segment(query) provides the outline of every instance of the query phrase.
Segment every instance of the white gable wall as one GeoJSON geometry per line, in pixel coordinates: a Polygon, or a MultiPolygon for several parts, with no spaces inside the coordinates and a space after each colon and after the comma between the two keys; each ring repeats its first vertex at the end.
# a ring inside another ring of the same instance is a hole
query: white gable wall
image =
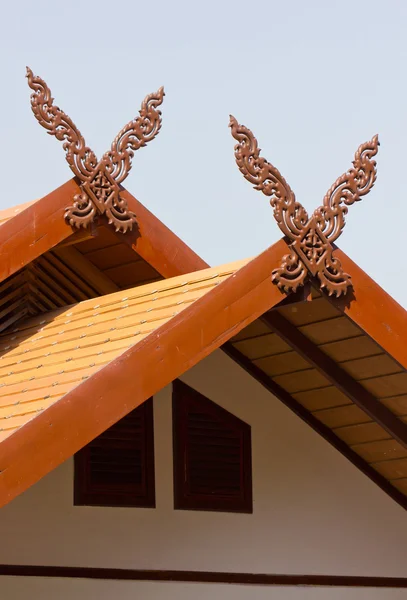
{"type": "MultiPolygon", "coordinates": [[[[407,536],[406,512],[387,496],[343,457],[226,356],[218,350],[183,376],[184,381],[252,426],[253,484],[254,514],[247,515],[194,511],[173,511],[172,464],[171,386],[162,390],[154,399],[156,482],[156,509],[134,509],[73,507],[73,460],[68,461],[10,504],[0,510],[0,563],[108,567],[143,569],[223,571],[293,574],[406,576],[407,536]]],[[[178,589],[178,584],[161,584],[157,589],[178,589]]],[[[211,586],[222,590],[219,597],[225,598],[225,586],[211,586]]]]}

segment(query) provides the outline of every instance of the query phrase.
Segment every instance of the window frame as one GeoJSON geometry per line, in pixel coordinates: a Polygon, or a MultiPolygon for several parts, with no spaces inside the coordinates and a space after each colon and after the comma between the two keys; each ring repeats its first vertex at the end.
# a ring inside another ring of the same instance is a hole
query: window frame
{"type": "Polygon", "coordinates": [[[252,467],[251,426],[180,380],[173,381],[172,400],[173,438],[173,460],[174,510],[191,510],[244,513],[253,514],[252,467]],[[204,406],[203,410],[221,420],[225,420],[228,425],[240,431],[241,437],[241,460],[240,469],[241,487],[240,496],[230,497],[215,495],[195,494],[190,492],[187,469],[188,442],[187,437],[187,424],[186,420],[187,410],[185,406],[189,399],[193,402],[197,402],[204,406]]]}
{"type": "Polygon", "coordinates": [[[74,506],[112,507],[122,507],[155,508],[156,504],[155,491],[155,467],[154,444],[154,429],[153,398],[150,398],[121,419],[124,420],[138,410],[143,411],[144,427],[144,460],[142,466],[144,478],[144,483],[141,494],[130,487],[126,487],[109,483],[104,486],[99,484],[92,485],[90,478],[90,448],[95,439],[74,455],[74,506]]]}

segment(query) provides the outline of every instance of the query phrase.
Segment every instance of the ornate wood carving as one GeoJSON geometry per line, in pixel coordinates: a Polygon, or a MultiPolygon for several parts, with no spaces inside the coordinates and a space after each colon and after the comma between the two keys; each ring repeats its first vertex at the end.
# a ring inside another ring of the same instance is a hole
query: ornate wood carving
{"type": "Polygon", "coordinates": [[[233,136],[238,142],[235,148],[236,163],[244,177],[267,196],[271,197],[270,203],[274,210],[274,216],[282,232],[290,241],[291,252],[283,258],[281,266],[273,271],[272,278],[279,288],[287,292],[296,291],[299,286],[303,285],[309,275],[319,279],[320,287],[326,290],[328,294],[339,296],[346,293],[351,284],[350,276],[343,271],[340,261],[335,256],[332,244],[340,235],[345,224],[345,217],[349,206],[358,201],[372,189],[376,179],[376,163],[373,157],[377,154],[379,143],[377,135],[372,140],[361,145],[356,152],[352,168],[338,178],[324,197],[322,205],[316,209],[310,218],[305,209],[295,198],[293,191],[277,169],[264,158],[260,156],[260,149],[253,133],[231,116],[230,125],[233,136]]]}
{"type": "Polygon", "coordinates": [[[55,106],[50,90],[44,80],[37,76],[27,67],[27,75],[29,86],[33,91],[31,98],[31,106],[35,117],[45,129],[63,143],[67,161],[74,174],[81,182],[81,193],[74,197],[72,206],[67,207],[65,217],[72,226],[86,228],[98,214],[104,214],[117,231],[125,232],[131,230],[136,220],[136,215],[129,211],[126,202],[120,193],[120,186],[131,169],[131,160],[135,151],[144,146],[158,134],[162,123],[161,112],[157,107],[161,105],[164,95],[163,88],[145,98],[141,106],[138,117],[128,123],[119,133],[114,140],[109,151],[105,153],[99,162],[93,151],[87,146],[81,133],[71,119],[59,107],[55,106]]]}

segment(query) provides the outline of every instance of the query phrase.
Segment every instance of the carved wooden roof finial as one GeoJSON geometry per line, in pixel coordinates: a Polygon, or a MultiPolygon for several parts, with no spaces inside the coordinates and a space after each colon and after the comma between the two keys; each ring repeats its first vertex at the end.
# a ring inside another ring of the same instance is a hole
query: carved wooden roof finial
{"type": "Polygon", "coordinates": [[[270,203],[274,210],[274,216],[282,232],[290,241],[291,252],[283,258],[281,266],[273,271],[272,278],[279,288],[287,292],[296,291],[299,286],[303,285],[308,276],[318,277],[320,286],[331,295],[339,296],[346,293],[351,284],[350,276],[344,272],[339,260],[335,256],[332,244],[340,235],[345,224],[345,217],[349,206],[358,201],[372,189],[376,179],[376,163],[373,157],[377,154],[379,143],[377,134],[372,140],[361,145],[356,152],[352,168],[339,177],[324,197],[322,205],[309,217],[306,210],[295,198],[293,191],[276,168],[260,155],[260,149],[253,133],[231,116],[230,123],[232,135],[238,142],[235,148],[236,162],[243,176],[259,190],[271,198],[270,203]]]}
{"type": "Polygon", "coordinates": [[[131,160],[135,151],[144,146],[158,134],[162,123],[161,112],[157,107],[161,105],[164,95],[163,88],[145,98],[141,106],[138,117],[128,123],[119,133],[114,140],[109,151],[105,153],[99,162],[93,151],[87,146],[81,133],[68,115],[55,105],[49,88],[43,79],[34,75],[27,66],[27,75],[29,87],[33,90],[31,97],[31,105],[34,115],[40,124],[52,135],[63,142],[63,147],[66,152],[66,159],[71,169],[80,182],[81,193],[74,197],[72,206],[66,209],[65,217],[71,226],[86,228],[98,214],[104,214],[117,231],[125,232],[131,230],[136,220],[136,215],[128,210],[127,204],[120,194],[120,186],[131,169],[131,160]]]}

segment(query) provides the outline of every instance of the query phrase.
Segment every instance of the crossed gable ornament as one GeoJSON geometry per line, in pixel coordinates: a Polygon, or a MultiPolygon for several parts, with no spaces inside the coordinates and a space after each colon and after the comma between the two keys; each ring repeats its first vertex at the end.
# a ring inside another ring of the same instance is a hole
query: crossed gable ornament
{"type": "Polygon", "coordinates": [[[282,259],[281,266],[273,271],[272,279],[280,289],[287,293],[296,291],[298,287],[303,285],[308,277],[318,278],[320,287],[330,295],[339,296],[346,293],[351,284],[350,276],[344,272],[339,259],[335,257],[333,244],[342,232],[349,206],[361,200],[372,188],[376,179],[376,163],[373,157],[377,154],[379,143],[377,135],[359,147],[355,154],[352,168],[338,178],[325,195],[321,206],[316,209],[310,217],[304,207],[297,201],[293,192],[287,182],[276,168],[260,155],[260,149],[253,133],[231,116],[230,123],[232,135],[238,142],[235,147],[235,158],[239,169],[243,175],[255,188],[270,197],[270,203],[274,210],[274,216],[281,230],[289,243],[290,253],[282,259]]]}
{"type": "Polygon", "coordinates": [[[130,230],[136,222],[136,215],[129,210],[126,202],[120,195],[120,186],[129,173],[134,152],[152,140],[159,132],[162,124],[161,113],[158,109],[163,100],[164,94],[163,88],[145,98],[141,106],[138,117],[128,123],[119,133],[114,140],[109,151],[98,161],[94,152],[87,146],[81,133],[68,115],[55,105],[50,90],[44,80],[37,76],[27,67],[28,84],[33,91],[31,98],[31,105],[34,115],[40,124],[52,135],[63,142],[67,162],[80,183],[81,193],[74,197],[72,206],[66,208],[65,217],[71,226],[86,228],[99,214],[106,215],[108,222],[114,226],[116,230],[125,233],[130,230]]]}
{"type": "MultiPolygon", "coordinates": [[[[378,135],[360,146],[356,152],[352,168],[338,178],[326,194],[321,205],[309,217],[304,207],[297,201],[291,188],[277,169],[260,155],[260,149],[253,133],[231,116],[230,123],[232,135],[238,142],[235,147],[235,157],[239,170],[248,181],[270,198],[270,203],[274,210],[274,216],[289,245],[290,253],[283,257],[281,264],[272,274],[272,281],[285,293],[294,292],[310,278],[314,281],[319,280],[319,286],[329,294],[339,296],[346,293],[351,285],[350,276],[344,272],[333,245],[342,232],[349,206],[361,200],[372,188],[376,179],[376,163],[374,159],[379,147],[378,135]]],[[[162,123],[160,107],[164,96],[163,88],[145,98],[137,117],[126,125],[115,138],[110,148],[99,161],[93,151],[87,146],[81,133],[68,115],[55,105],[50,90],[44,80],[37,76],[27,67],[28,84],[33,91],[31,98],[31,106],[35,117],[48,132],[62,142],[68,164],[79,182],[81,192],[73,198],[73,203],[65,210],[65,217],[71,226],[76,228],[87,227],[100,215],[105,215],[118,232],[129,232],[137,220],[136,215],[129,210],[126,201],[121,195],[121,184],[129,173],[134,152],[152,140],[159,133],[162,123]]]]}

